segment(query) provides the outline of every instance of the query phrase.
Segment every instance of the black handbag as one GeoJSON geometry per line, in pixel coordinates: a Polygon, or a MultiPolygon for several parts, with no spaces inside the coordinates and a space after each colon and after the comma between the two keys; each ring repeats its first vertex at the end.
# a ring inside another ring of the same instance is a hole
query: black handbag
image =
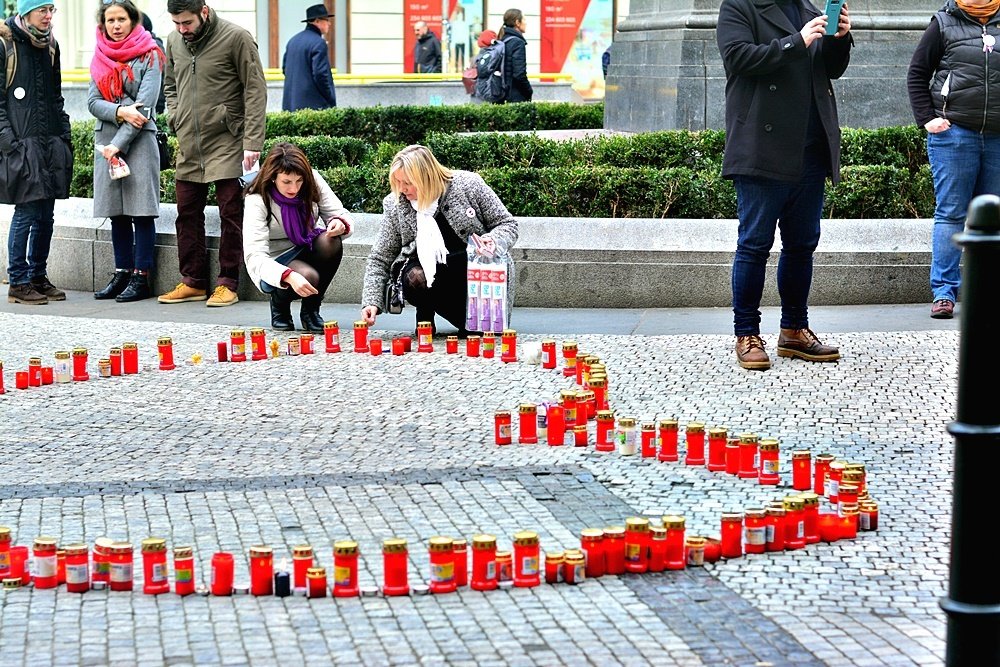
{"type": "Polygon", "coordinates": [[[161,171],[170,169],[172,166],[172,156],[171,156],[167,133],[162,130],[156,130],[156,140],[159,152],[159,168],[161,171]]]}
{"type": "Polygon", "coordinates": [[[406,261],[404,257],[399,257],[394,261],[390,267],[389,276],[385,286],[384,299],[384,312],[391,314],[397,314],[401,313],[405,305],[405,301],[403,296],[402,279],[402,270],[406,261]]]}

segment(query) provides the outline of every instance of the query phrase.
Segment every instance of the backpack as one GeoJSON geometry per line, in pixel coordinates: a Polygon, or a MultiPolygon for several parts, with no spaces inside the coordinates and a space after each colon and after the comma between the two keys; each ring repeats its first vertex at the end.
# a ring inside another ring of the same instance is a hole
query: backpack
{"type": "Polygon", "coordinates": [[[501,41],[495,41],[490,45],[481,49],[475,59],[474,63],[477,73],[474,96],[488,102],[500,102],[506,98],[507,84],[503,77],[505,52],[505,44],[501,41]]]}
{"type": "MultiPolygon", "coordinates": [[[[5,62],[6,75],[6,79],[4,87],[4,92],[8,89],[15,76],[17,65],[17,50],[12,38],[3,38],[0,42],[4,47],[6,63],[5,62]]],[[[56,56],[55,45],[51,41],[48,48],[53,67],[55,66],[56,56]]]]}

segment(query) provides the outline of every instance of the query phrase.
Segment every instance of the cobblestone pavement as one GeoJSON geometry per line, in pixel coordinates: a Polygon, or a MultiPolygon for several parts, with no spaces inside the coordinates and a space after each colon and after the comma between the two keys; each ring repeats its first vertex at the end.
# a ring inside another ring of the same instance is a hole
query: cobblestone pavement
{"type": "MultiPolygon", "coordinates": [[[[234,364],[183,364],[196,351],[210,359],[229,330],[217,325],[121,321],[0,313],[0,350],[8,393],[0,398],[0,525],[10,525],[17,544],[46,533],[66,542],[105,536],[137,542],[151,534],[195,546],[197,578],[206,578],[212,553],[221,549],[237,554],[237,579],[247,579],[246,553],[252,544],[271,544],[278,560],[299,542],[312,543],[323,565],[332,565],[330,541],[350,537],[361,544],[361,585],[381,581],[381,539],[396,535],[410,541],[410,582],[428,578],[427,539],[438,534],[469,537],[480,531],[497,534],[504,549],[518,529],[536,529],[546,550],[576,547],[582,527],[621,524],[627,515],[677,512],[687,516],[689,533],[718,534],[720,511],[757,505],[784,494],[788,487],[768,488],[698,468],[567,447],[492,445],[493,410],[554,396],[569,381],[537,366],[445,355],[441,339],[434,354],[374,357],[347,352],[234,364]],[[92,360],[128,339],[139,343],[142,369],[136,376],[15,391],[13,374],[37,354],[50,363],[54,350],[84,346],[92,360]],[[170,373],[156,370],[156,338],[172,335],[179,367],[170,373]]],[[[214,598],[36,590],[0,591],[0,664],[311,664],[344,663],[762,665],[938,665],[944,656],[944,617],[936,602],[946,591],[952,443],[945,429],[953,414],[958,334],[954,330],[904,333],[841,333],[826,338],[841,346],[844,358],[833,365],[778,359],[766,374],[736,368],[729,336],[577,336],[582,350],[599,355],[608,364],[614,408],[641,418],[671,416],[776,437],[783,443],[783,482],[789,482],[788,450],[801,447],[867,463],[872,496],[880,502],[881,529],[850,541],[734,560],[673,573],[604,577],[583,584],[391,599],[214,598]]]]}

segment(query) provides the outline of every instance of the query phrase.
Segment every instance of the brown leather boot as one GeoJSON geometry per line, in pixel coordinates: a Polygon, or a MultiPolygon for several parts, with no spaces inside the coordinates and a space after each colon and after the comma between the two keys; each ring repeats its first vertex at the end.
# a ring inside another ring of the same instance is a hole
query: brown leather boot
{"type": "Polygon", "coordinates": [[[809,361],[822,362],[834,361],[840,358],[839,349],[833,346],[823,344],[809,327],[802,329],[781,329],[777,345],[778,355],[782,357],[795,357],[809,361]]]}
{"type": "Polygon", "coordinates": [[[770,368],[770,361],[765,349],[765,344],[759,335],[749,335],[747,336],[737,336],[735,348],[736,353],[739,364],[743,369],[758,370],[766,370],[770,368]]]}

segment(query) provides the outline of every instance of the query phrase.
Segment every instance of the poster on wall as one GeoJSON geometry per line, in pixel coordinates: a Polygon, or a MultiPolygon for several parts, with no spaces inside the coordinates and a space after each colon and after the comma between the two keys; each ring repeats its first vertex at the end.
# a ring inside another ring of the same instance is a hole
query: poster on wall
{"type": "Polygon", "coordinates": [[[573,75],[573,87],[585,98],[602,98],[604,94],[604,79],[601,65],[602,55],[612,40],[613,0],[541,0],[540,68],[542,72],[553,72],[573,75]]]}
{"type": "Polygon", "coordinates": [[[449,10],[448,19],[444,29],[443,49],[446,55],[446,72],[460,73],[467,67],[472,66],[472,61],[478,51],[477,41],[479,34],[483,29],[483,0],[449,0],[449,10]]]}
{"type": "Polygon", "coordinates": [[[404,68],[407,73],[415,73],[415,62],[414,53],[417,40],[414,27],[417,22],[422,21],[426,23],[430,31],[440,40],[442,35],[442,4],[440,0],[404,0],[403,9],[404,59],[404,68]]]}

